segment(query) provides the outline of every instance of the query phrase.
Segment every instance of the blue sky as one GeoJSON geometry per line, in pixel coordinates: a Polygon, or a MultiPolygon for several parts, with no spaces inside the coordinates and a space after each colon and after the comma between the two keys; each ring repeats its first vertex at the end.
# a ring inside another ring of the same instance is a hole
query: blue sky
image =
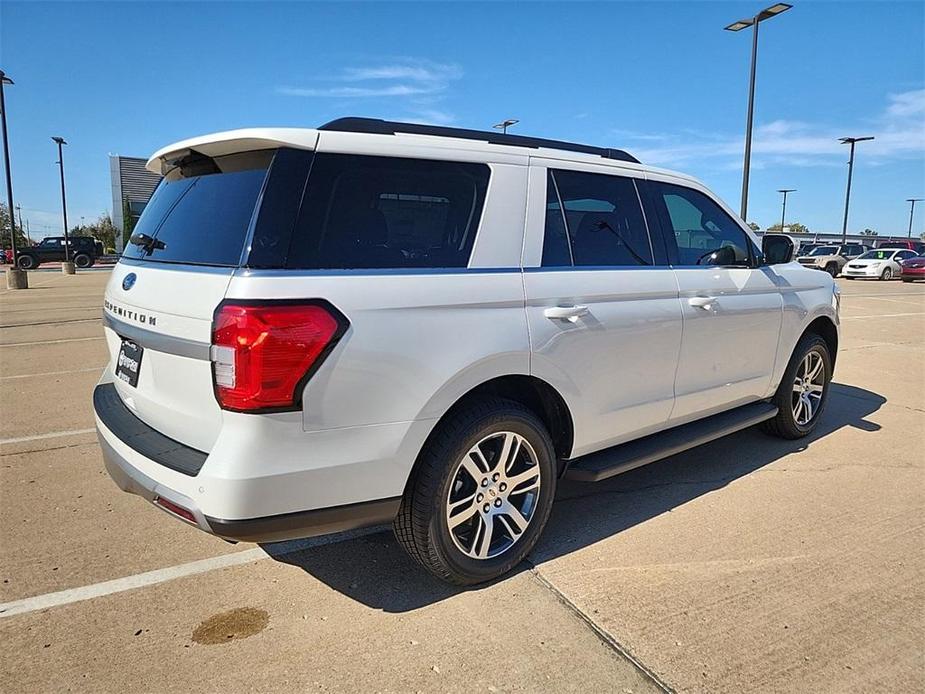
{"type": "MultiPolygon", "coordinates": [[[[0,66],[17,81],[7,92],[15,196],[36,235],[60,229],[60,201],[52,135],[65,136],[70,221],[93,218],[111,206],[107,153],[146,156],[164,144],[196,134],[254,125],[313,126],[342,115],[361,115],[484,128],[508,116],[522,120],[513,132],[626,148],[643,161],[695,174],[738,210],[751,35],[722,31],[725,24],[751,15],[772,2],[433,3],[40,3],[0,2],[0,66]]],[[[906,234],[909,197],[925,197],[925,2],[817,2],[793,0],[794,9],[762,25],[749,219],[766,226],[780,220],[780,188],[798,188],[788,201],[788,220],[802,221],[815,231],[841,231],[847,152],[837,137],[875,135],[877,140],[858,145],[849,229],[906,234]]],[[[915,233],[925,232],[925,202],[917,216],[915,233]]]]}

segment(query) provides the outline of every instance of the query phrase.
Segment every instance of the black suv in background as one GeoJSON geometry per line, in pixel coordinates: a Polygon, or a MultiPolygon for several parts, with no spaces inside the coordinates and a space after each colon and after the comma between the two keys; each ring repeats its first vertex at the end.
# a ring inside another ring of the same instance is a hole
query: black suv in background
{"type": "MultiPolygon", "coordinates": [[[[34,269],[44,262],[60,262],[66,260],[64,236],[44,237],[37,245],[24,248],[17,251],[18,265],[21,269],[34,269]]],[[[92,266],[98,257],[104,254],[101,242],[87,236],[71,236],[69,240],[70,252],[70,258],[77,268],[86,268],[92,266]]]]}

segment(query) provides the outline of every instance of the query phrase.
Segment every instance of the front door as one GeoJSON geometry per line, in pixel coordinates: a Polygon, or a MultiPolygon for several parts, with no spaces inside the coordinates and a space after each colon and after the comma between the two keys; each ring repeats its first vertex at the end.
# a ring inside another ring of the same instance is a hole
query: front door
{"type": "Polygon", "coordinates": [[[766,397],[775,361],[782,318],[782,298],[771,267],[757,267],[758,250],[740,224],[704,191],[663,181],[649,180],[650,202],[660,223],[663,237],[677,279],[683,322],[683,338],[675,385],[675,405],[670,418],[674,425],[766,397]]]}

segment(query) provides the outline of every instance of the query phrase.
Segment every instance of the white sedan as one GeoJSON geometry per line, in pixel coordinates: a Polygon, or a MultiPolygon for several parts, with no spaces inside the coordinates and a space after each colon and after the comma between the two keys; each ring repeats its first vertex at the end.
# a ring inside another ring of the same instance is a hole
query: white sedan
{"type": "Polygon", "coordinates": [[[847,279],[862,278],[875,278],[883,280],[889,280],[900,275],[901,271],[900,261],[916,256],[914,251],[903,249],[875,249],[867,252],[848,262],[842,270],[842,276],[847,279]]]}

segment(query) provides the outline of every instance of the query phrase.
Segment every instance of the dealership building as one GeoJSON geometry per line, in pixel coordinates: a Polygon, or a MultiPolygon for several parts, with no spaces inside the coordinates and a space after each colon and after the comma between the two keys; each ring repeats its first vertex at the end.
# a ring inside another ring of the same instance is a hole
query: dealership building
{"type": "Polygon", "coordinates": [[[126,240],[123,233],[126,228],[131,229],[145,207],[161,177],[148,171],[145,167],[146,160],[142,158],[110,155],[110,169],[112,193],[112,223],[120,232],[116,239],[116,250],[121,253],[126,240]]]}

